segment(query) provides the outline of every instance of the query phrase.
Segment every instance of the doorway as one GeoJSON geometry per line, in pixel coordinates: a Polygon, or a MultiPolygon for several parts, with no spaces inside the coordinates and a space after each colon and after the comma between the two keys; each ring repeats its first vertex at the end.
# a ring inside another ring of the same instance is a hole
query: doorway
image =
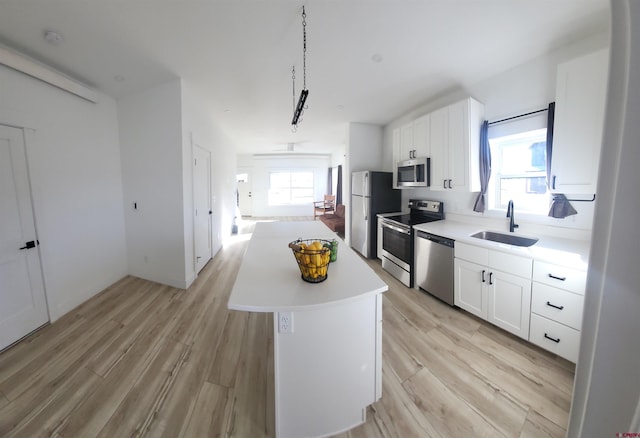
{"type": "Polygon", "coordinates": [[[212,208],[211,185],[211,152],[194,143],[193,152],[193,187],[194,209],[194,243],[195,273],[199,273],[212,257],[212,208]]]}
{"type": "Polygon", "coordinates": [[[28,171],[24,134],[22,129],[0,125],[0,351],[50,321],[49,320],[39,250],[39,243],[36,233],[28,171]]]}
{"type": "Polygon", "coordinates": [[[239,168],[236,176],[237,184],[237,189],[238,197],[237,201],[241,216],[248,217],[252,217],[252,182],[251,169],[247,168],[239,168]]]}

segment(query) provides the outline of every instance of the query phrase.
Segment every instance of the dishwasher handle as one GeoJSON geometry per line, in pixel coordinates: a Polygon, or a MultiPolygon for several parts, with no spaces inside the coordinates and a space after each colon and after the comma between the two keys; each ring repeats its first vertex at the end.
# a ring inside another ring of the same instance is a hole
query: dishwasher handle
{"type": "Polygon", "coordinates": [[[420,231],[417,231],[417,237],[426,239],[431,241],[437,244],[439,244],[447,246],[451,248],[454,248],[454,240],[447,238],[420,231]]]}

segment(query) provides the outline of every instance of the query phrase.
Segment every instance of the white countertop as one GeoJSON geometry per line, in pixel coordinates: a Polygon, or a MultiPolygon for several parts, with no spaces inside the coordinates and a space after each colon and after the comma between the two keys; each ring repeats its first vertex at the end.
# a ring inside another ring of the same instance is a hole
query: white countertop
{"type": "Polygon", "coordinates": [[[262,222],[257,224],[244,257],[228,302],[229,309],[258,312],[297,311],[314,309],[349,302],[366,296],[384,292],[389,288],[360,257],[320,221],[297,221],[295,222],[262,222]],[[320,283],[308,283],[303,280],[294,256],[287,244],[299,238],[306,239],[336,239],[339,243],[337,261],[329,265],[327,279],[320,283]]]}
{"type": "Polygon", "coordinates": [[[456,241],[522,256],[529,257],[533,259],[552,263],[586,271],[588,266],[589,249],[590,243],[586,241],[539,235],[520,234],[516,231],[514,235],[518,236],[539,238],[538,242],[530,247],[521,247],[470,237],[474,233],[482,231],[494,231],[504,234],[511,234],[500,230],[493,230],[482,225],[448,220],[443,220],[414,226],[414,229],[450,238],[456,241]]]}

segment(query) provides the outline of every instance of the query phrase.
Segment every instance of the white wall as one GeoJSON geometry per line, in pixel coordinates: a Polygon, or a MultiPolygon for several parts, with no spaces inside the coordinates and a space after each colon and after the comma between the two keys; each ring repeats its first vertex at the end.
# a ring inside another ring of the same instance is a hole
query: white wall
{"type": "Polygon", "coordinates": [[[176,79],[136,94],[119,100],[120,136],[122,150],[123,176],[129,271],[132,275],[185,289],[196,279],[194,256],[193,197],[193,148],[196,144],[212,152],[212,247],[214,255],[221,247],[223,238],[230,234],[235,208],[235,147],[217,126],[209,110],[195,92],[182,79],[176,79]],[[132,206],[137,202],[137,210],[132,206]]]}
{"type": "Polygon", "coordinates": [[[292,156],[280,155],[256,157],[249,155],[238,155],[237,167],[251,168],[252,186],[252,216],[257,217],[302,216],[313,216],[313,204],[282,206],[268,206],[269,172],[296,169],[314,171],[314,185],[315,193],[314,200],[322,200],[327,190],[327,182],[328,170],[331,165],[331,159],[330,155],[322,156],[292,156]]]}
{"type": "Polygon", "coordinates": [[[181,101],[181,81],[176,79],[118,101],[118,112],[122,161],[127,248],[129,271],[132,275],[185,289],[188,282],[185,267],[185,246],[183,202],[183,171],[181,101]]]}
{"type": "Polygon", "coordinates": [[[347,131],[347,141],[345,166],[343,176],[343,191],[344,195],[343,202],[346,206],[345,213],[345,242],[350,245],[351,223],[351,176],[352,172],[369,170],[374,171],[386,170],[383,161],[384,156],[383,145],[383,130],[382,126],[362,123],[349,123],[347,131]]]}
{"type": "Polygon", "coordinates": [[[115,100],[100,94],[100,103],[91,103],[15,71],[0,66],[0,123],[29,128],[27,142],[28,161],[37,229],[50,317],[53,321],[127,274],[127,256],[126,252],[117,110],[115,100]]]}
{"type": "MultiPolygon", "coordinates": [[[[556,67],[558,63],[598,49],[608,45],[608,34],[599,34],[567,46],[496,76],[480,82],[469,87],[463,87],[432,100],[417,108],[408,112],[385,126],[383,160],[384,168],[390,172],[393,168],[392,159],[393,149],[392,134],[394,129],[420,116],[469,96],[473,97],[485,105],[485,118],[490,121],[512,116],[547,107],[548,103],[555,101],[556,67]]],[[[411,198],[424,198],[445,201],[445,212],[478,218],[501,219],[505,212],[485,212],[484,215],[473,212],[476,194],[432,191],[428,189],[404,189],[403,194],[403,205],[411,198]]],[[[594,207],[594,203],[581,202],[573,204],[579,214],[563,219],[558,219],[534,215],[518,215],[518,220],[521,227],[519,231],[526,233],[529,226],[547,226],[587,230],[591,230],[594,207]]]]}
{"type": "Polygon", "coordinates": [[[190,284],[195,278],[194,266],[193,193],[193,168],[192,164],[193,146],[196,144],[210,151],[212,164],[211,175],[212,217],[212,247],[214,256],[222,246],[222,240],[230,234],[235,211],[236,199],[235,191],[236,187],[236,147],[217,126],[211,113],[195,91],[190,88],[189,84],[182,81],[182,137],[183,175],[184,221],[185,271],[190,284]]]}

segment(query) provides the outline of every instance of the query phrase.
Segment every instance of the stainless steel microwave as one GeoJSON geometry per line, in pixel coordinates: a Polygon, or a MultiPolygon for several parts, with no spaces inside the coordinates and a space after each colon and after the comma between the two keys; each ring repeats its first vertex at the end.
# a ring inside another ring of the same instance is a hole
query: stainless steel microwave
{"type": "Polygon", "coordinates": [[[397,162],[397,187],[428,187],[430,184],[430,158],[426,157],[420,157],[414,159],[406,160],[397,162]]]}

